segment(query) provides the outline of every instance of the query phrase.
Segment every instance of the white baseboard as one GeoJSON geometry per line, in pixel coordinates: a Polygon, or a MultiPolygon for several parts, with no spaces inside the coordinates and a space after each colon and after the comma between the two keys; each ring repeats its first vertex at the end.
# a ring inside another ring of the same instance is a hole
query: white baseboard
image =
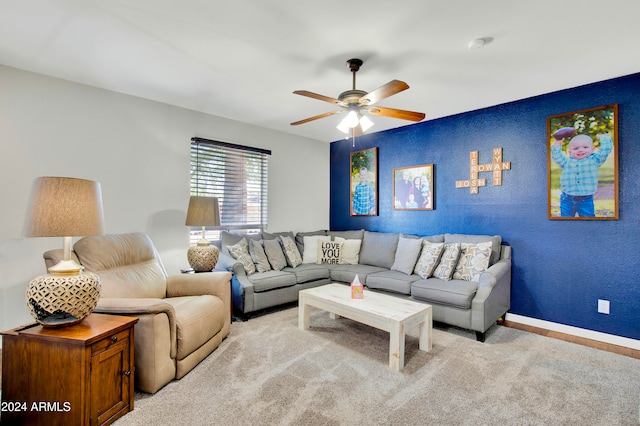
{"type": "Polygon", "coordinates": [[[617,345],[633,349],[640,350],[640,340],[637,340],[609,334],[595,331],[556,323],[523,316],[515,314],[507,313],[505,319],[512,322],[527,325],[544,329],[554,331],[611,344],[617,345]]]}

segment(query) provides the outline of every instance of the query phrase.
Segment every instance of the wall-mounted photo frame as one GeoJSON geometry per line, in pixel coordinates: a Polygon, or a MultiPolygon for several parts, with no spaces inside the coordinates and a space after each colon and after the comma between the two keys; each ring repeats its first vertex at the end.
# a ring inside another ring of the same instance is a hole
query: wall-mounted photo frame
{"type": "Polygon", "coordinates": [[[425,164],[423,165],[393,169],[393,210],[434,210],[433,171],[433,164],[425,164]]]}
{"type": "Polygon", "coordinates": [[[355,151],[351,153],[350,162],[350,216],[374,216],[378,214],[378,173],[377,148],[364,149],[366,150],[355,151]]]}
{"type": "Polygon", "coordinates": [[[619,219],[618,200],[618,142],[617,138],[618,112],[617,103],[548,117],[547,123],[548,173],[548,220],[615,220],[619,219]]]}

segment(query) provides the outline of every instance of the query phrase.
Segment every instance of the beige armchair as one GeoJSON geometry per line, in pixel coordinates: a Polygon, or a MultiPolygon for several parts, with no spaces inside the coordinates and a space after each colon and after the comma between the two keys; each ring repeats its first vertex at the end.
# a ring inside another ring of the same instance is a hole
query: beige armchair
{"type": "MultiPolygon", "coordinates": [[[[86,269],[99,275],[102,287],[100,299],[94,312],[134,316],[140,319],[134,328],[135,368],[135,387],[143,392],[154,393],[172,380],[181,378],[212,352],[229,333],[231,296],[230,287],[231,274],[227,272],[217,272],[168,276],[150,237],[141,233],[85,237],[75,243],[73,251],[78,260],[86,269]]],[[[48,268],[64,256],[60,249],[45,252],[44,257],[48,268]]]]}

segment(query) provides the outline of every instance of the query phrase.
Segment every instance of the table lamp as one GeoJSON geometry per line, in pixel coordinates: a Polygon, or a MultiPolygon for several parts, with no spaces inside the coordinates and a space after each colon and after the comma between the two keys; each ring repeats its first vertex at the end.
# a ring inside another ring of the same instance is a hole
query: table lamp
{"type": "Polygon", "coordinates": [[[209,241],[205,239],[205,226],[220,226],[220,219],[218,199],[213,197],[191,196],[187,213],[186,226],[202,226],[202,238],[196,245],[189,248],[187,254],[188,261],[192,269],[197,272],[211,271],[216,265],[219,255],[219,251],[217,247],[211,245],[209,241]]]}
{"type": "Polygon", "coordinates": [[[100,183],[83,179],[63,177],[40,177],[35,182],[27,231],[28,237],[64,237],[64,259],[48,269],[49,274],[39,276],[32,280],[27,287],[26,300],[28,309],[37,322],[44,326],[53,327],[69,326],[78,323],[92,312],[97,304],[101,289],[99,277],[95,274],[83,272],[84,267],[75,262],[71,256],[72,236],[100,235],[104,233],[104,223],[100,183]]]}

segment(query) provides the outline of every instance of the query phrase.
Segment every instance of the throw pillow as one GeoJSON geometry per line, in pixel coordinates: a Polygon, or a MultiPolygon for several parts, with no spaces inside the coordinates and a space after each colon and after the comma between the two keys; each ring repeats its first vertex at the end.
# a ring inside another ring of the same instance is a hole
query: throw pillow
{"type": "Polygon", "coordinates": [[[276,238],[272,240],[263,240],[264,250],[272,269],[278,271],[282,269],[287,266],[287,262],[280,243],[276,238]]]}
{"type": "Polygon", "coordinates": [[[451,280],[460,255],[461,249],[460,243],[453,243],[449,244],[445,244],[444,250],[441,257],[440,261],[435,269],[433,273],[433,277],[439,278],[445,280],[451,280]]]}
{"type": "Polygon", "coordinates": [[[332,237],[326,236],[303,236],[303,244],[302,263],[317,263],[318,255],[318,241],[330,241],[332,237]]]}
{"type": "Polygon", "coordinates": [[[293,239],[289,237],[285,236],[280,236],[281,242],[288,266],[294,268],[302,264],[302,259],[299,252],[297,247],[293,239]]]}
{"type": "Polygon", "coordinates": [[[262,244],[262,240],[250,240],[249,245],[249,253],[256,268],[257,272],[265,272],[271,270],[271,266],[270,265],[262,244]]]}
{"type": "Polygon", "coordinates": [[[467,243],[461,243],[461,254],[456,266],[453,276],[454,279],[458,279],[477,282],[479,281],[480,274],[488,268],[492,249],[492,242],[487,242],[475,244],[467,243]]]}
{"type": "Polygon", "coordinates": [[[414,273],[419,275],[421,278],[426,279],[430,277],[433,273],[440,260],[440,258],[444,250],[444,243],[433,243],[425,240],[423,244],[422,251],[414,269],[414,273]]]}
{"type": "MultiPolygon", "coordinates": [[[[341,257],[343,242],[330,241],[318,240],[317,243],[317,264],[337,264],[341,263],[341,257]]],[[[306,246],[306,240],[305,242],[305,248],[306,246]]]]}
{"type": "Polygon", "coordinates": [[[248,244],[246,239],[242,238],[237,244],[232,245],[228,247],[229,254],[235,259],[242,263],[246,273],[249,275],[255,272],[255,266],[250,255],[248,251],[248,244]]]}
{"type": "Polygon", "coordinates": [[[412,274],[422,247],[422,240],[415,238],[407,238],[401,237],[399,239],[395,255],[395,259],[393,264],[390,269],[401,272],[408,275],[412,274]]]}
{"type": "Polygon", "coordinates": [[[335,237],[335,241],[343,243],[342,248],[342,255],[340,263],[343,264],[358,264],[359,260],[359,256],[362,240],[360,239],[345,239],[341,237],[335,237]]]}

